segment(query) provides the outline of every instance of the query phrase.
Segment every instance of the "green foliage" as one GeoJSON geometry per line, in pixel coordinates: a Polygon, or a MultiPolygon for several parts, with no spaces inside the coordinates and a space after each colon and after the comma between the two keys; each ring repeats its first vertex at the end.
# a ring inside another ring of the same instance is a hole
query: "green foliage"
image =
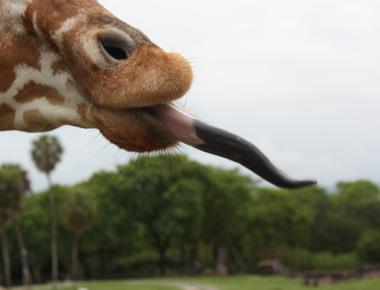
{"type": "Polygon", "coordinates": [[[167,162],[161,157],[152,158],[142,157],[126,166],[119,168],[119,173],[123,178],[122,183],[124,193],[120,204],[130,209],[135,217],[144,224],[147,231],[151,232],[153,239],[158,239],[167,244],[172,237],[185,234],[191,228],[196,229],[199,225],[198,217],[202,214],[200,206],[201,202],[201,184],[193,177],[197,172],[198,167],[193,164],[188,164],[188,160],[181,156],[174,160],[175,157],[167,162]],[[189,176],[186,180],[181,176],[189,176]]]}
{"type": "Polygon", "coordinates": [[[375,184],[369,181],[364,180],[360,180],[355,182],[341,182],[337,184],[338,193],[335,198],[341,202],[350,203],[367,203],[373,201],[378,201],[380,197],[380,191],[379,187],[375,184]]]}
{"type": "Polygon", "coordinates": [[[0,229],[12,218],[20,208],[22,199],[29,187],[29,182],[27,178],[26,172],[18,165],[8,164],[0,167],[0,229]]]}
{"type": "Polygon", "coordinates": [[[360,264],[360,261],[358,257],[355,253],[349,253],[337,255],[332,254],[327,252],[313,253],[308,251],[304,249],[286,249],[283,254],[283,259],[284,265],[294,270],[299,271],[315,271],[321,273],[332,273],[340,271],[354,270],[359,268],[360,264]]]}
{"type": "Polygon", "coordinates": [[[315,222],[315,226],[313,230],[314,236],[312,249],[318,251],[327,251],[335,253],[345,253],[355,251],[359,239],[362,233],[368,229],[375,228],[380,226],[380,197],[379,188],[371,182],[367,181],[358,181],[354,182],[347,182],[338,184],[336,193],[330,196],[328,202],[324,205],[324,209],[319,214],[315,222]]]}
{"type": "Polygon", "coordinates": [[[67,195],[64,199],[61,205],[62,209],[62,216],[63,222],[69,229],[71,231],[78,235],[82,234],[91,224],[93,221],[95,213],[94,202],[89,196],[89,194],[84,186],[76,186],[67,191],[67,195]]]}
{"type": "Polygon", "coordinates": [[[63,149],[59,141],[56,137],[48,135],[44,135],[33,141],[32,146],[31,153],[33,161],[39,170],[47,174],[51,173],[59,162],[63,153],[63,149]]]}
{"type": "Polygon", "coordinates": [[[316,187],[293,191],[273,189],[258,189],[255,193],[250,207],[251,217],[251,222],[250,227],[254,233],[254,240],[257,245],[275,244],[279,246],[284,245],[295,247],[310,248],[312,241],[312,231],[314,227],[314,223],[319,212],[328,198],[324,190],[316,187]]]}
{"type": "Polygon", "coordinates": [[[248,209],[250,200],[250,195],[253,190],[253,184],[252,180],[236,171],[232,171],[215,168],[208,168],[204,174],[205,190],[203,196],[203,203],[205,215],[203,226],[203,238],[216,246],[221,246],[244,234],[245,224],[247,220],[248,209]]]}
{"type": "Polygon", "coordinates": [[[363,260],[367,262],[371,262],[380,263],[380,232],[378,229],[374,230],[370,230],[364,231],[359,240],[357,248],[359,253],[363,260]]]}
{"type": "Polygon", "coordinates": [[[118,198],[119,204],[125,210],[129,210],[132,214],[136,222],[141,225],[141,230],[146,233],[151,244],[156,251],[159,258],[158,262],[161,274],[165,274],[167,262],[167,251],[171,244],[175,243],[188,244],[191,240],[193,243],[199,231],[202,217],[202,185],[198,179],[200,165],[191,162],[183,156],[174,156],[167,159],[160,157],[151,158],[143,157],[138,159],[125,166],[119,168],[118,172],[122,178],[122,196],[118,198]],[[186,180],[182,176],[187,176],[186,180]]]}
{"type": "MultiPolygon", "coordinates": [[[[334,193],[327,193],[324,189],[315,187],[292,191],[269,188],[258,188],[252,179],[234,170],[227,170],[201,164],[182,155],[176,156],[142,157],[118,168],[114,171],[96,173],[88,181],[72,186],[54,186],[50,190],[26,197],[23,209],[17,217],[30,253],[30,262],[34,280],[40,282],[48,279],[50,259],[49,241],[50,215],[49,209],[50,205],[49,197],[54,197],[59,234],[59,256],[61,273],[67,273],[70,268],[70,256],[78,256],[78,269],[83,278],[100,278],[151,275],[166,272],[191,274],[213,271],[221,260],[220,256],[226,255],[225,262],[232,273],[253,272],[260,260],[282,259],[289,267],[299,271],[329,272],[354,269],[361,263],[379,262],[379,235],[376,229],[380,228],[380,207],[379,190],[375,184],[365,181],[340,183],[334,193]],[[77,245],[78,252],[72,250],[75,233],[80,233],[80,241],[77,245]]],[[[18,253],[13,236],[9,236],[13,259],[18,253]]],[[[14,263],[15,273],[19,273],[18,265],[14,263]]]]}
{"type": "MultiPolygon", "coordinates": [[[[30,265],[33,270],[33,280],[36,282],[46,281],[48,275],[45,271],[49,264],[50,260],[50,251],[48,246],[50,241],[50,210],[49,212],[47,193],[42,193],[37,195],[31,195],[26,198],[22,209],[17,216],[17,219],[25,239],[26,247],[29,251],[30,265]]],[[[15,269],[13,273],[20,273],[19,269],[15,269]]],[[[16,242],[14,240],[13,244],[15,249],[16,242]]]]}

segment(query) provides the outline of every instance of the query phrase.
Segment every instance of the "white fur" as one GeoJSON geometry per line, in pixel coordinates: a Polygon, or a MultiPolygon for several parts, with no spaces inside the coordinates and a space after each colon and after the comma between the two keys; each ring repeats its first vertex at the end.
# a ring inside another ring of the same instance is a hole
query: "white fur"
{"type": "Polygon", "coordinates": [[[63,41],[63,35],[69,32],[73,29],[82,21],[84,17],[81,15],[77,15],[66,20],[61,26],[61,27],[52,34],[52,37],[55,41],[58,46],[61,46],[63,41]]]}
{"type": "Polygon", "coordinates": [[[44,49],[41,54],[40,64],[42,70],[37,70],[24,64],[21,64],[15,67],[16,79],[10,88],[4,93],[0,94],[0,98],[1,102],[7,104],[16,110],[16,116],[15,123],[16,129],[29,130],[28,125],[24,120],[23,116],[26,111],[38,108],[43,116],[52,124],[59,126],[59,120],[63,118],[69,120],[74,124],[79,124],[85,127],[91,127],[91,124],[82,124],[77,109],[78,105],[82,103],[86,103],[86,99],[84,98],[73,84],[73,78],[69,72],[64,72],[54,75],[51,68],[53,63],[60,60],[60,56],[53,52],[44,49]],[[18,103],[14,98],[21,89],[32,80],[36,83],[52,87],[56,89],[64,97],[65,101],[63,105],[51,105],[43,96],[39,99],[23,104],[18,103]]]}
{"type": "MultiPolygon", "coordinates": [[[[56,61],[62,60],[60,56],[54,52],[45,43],[41,43],[40,51],[41,51],[40,63],[41,69],[39,70],[21,63],[13,68],[17,78],[6,92],[0,94],[0,103],[8,105],[16,111],[15,124],[15,129],[30,131],[34,130],[24,121],[24,113],[29,110],[38,109],[43,116],[53,125],[60,126],[60,119],[69,120],[72,124],[76,124],[85,127],[94,127],[89,123],[85,125],[77,111],[79,104],[88,103],[75,86],[72,75],[68,71],[53,75],[52,66],[56,61]],[[53,105],[48,102],[44,96],[29,103],[21,104],[16,101],[15,97],[20,90],[31,81],[43,85],[55,88],[64,99],[64,104],[60,105],[53,105]]],[[[0,32],[3,37],[0,42],[7,42],[7,35],[12,36],[25,33],[24,27],[22,23],[22,18],[25,14],[27,7],[34,0],[0,0],[0,32]]],[[[71,30],[79,23],[82,18],[80,15],[69,19],[54,33],[54,37],[58,45],[62,42],[63,35],[71,30]]],[[[34,14],[32,21],[33,27],[37,34],[42,35],[41,31],[37,24],[37,14],[34,14]]]]}
{"type": "Polygon", "coordinates": [[[102,68],[112,68],[113,66],[109,61],[108,63],[102,54],[96,37],[91,37],[91,35],[87,35],[89,36],[82,37],[81,42],[82,47],[86,54],[97,67],[102,68]]]}
{"type": "Polygon", "coordinates": [[[22,17],[25,13],[28,6],[33,0],[0,0],[0,29],[4,29],[7,26],[12,28],[16,34],[20,34],[24,32],[24,27],[22,23],[22,17]]]}
{"type": "Polygon", "coordinates": [[[38,26],[38,24],[37,13],[35,12],[34,11],[33,16],[32,22],[34,31],[36,32],[38,36],[42,38],[43,37],[43,33],[42,32],[38,26]]]}

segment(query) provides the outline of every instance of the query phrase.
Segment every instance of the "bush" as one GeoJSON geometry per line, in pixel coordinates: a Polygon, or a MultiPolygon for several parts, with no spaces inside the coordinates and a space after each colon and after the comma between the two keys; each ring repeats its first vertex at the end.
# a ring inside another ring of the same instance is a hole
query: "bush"
{"type": "Polygon", "coordinates": [[[284,265],[292,270],[299,271],[308,271],[312,270],[312,255],[309,251],[302,249],[287,249],[283,251],[282,260],[282,261],[284,265]]]}
{"type": "Polygon", "coordinates": [[[314,254],[313,259],[313,268],[318,271],[322,272],[326,272],[331,273],[329,272],[345,271],[358,269],[360,265],[360,261],[358,257],[355,253],[344,254],[334,255],[330,253],[317,253],[319,254],[314,254]]]}
{"type": "Polygon", "coordinates": [[[376,230],[366,230],[361,236],[358,242],[357,249],[358,252],[363,261],[371,263],[380,263],[380,231],[376,230]]]}
{"type": "Polygon", "coordinates": [[[340,271],[345,271],[357,269],[360,265],[360,261],[357,255],[354,253],[335,255],[327,252],[313,253],[303,249],[288,249],[283,252],[283,262],[285,266],[293,270],[303,272],[310,272],[308,271],[330,273],[340,271]]]}

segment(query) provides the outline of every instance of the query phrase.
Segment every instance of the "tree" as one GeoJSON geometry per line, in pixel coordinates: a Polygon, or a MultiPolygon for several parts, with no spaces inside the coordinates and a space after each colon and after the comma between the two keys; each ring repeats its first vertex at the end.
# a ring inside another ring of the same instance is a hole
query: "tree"
{"type": "MultiPolygon", "coordinates": [[[[133,258],[145,255],[146,243],[142,236],[140,227],[135,221],[132,211],[125,203],[129,196],[124,191],[124,177],[116,172],[100,172],[95,174],[86,182],[81,185],[95,203],[96,210],[93,223],[83,236],[81,242],[87,246],[82,249],[82,265],[85,274],[90,275],[95,272],[110,275],[115,272],[126,271],[130,274],[138,273],[142,267],[146,272],[151,272],[152,265],[141,265],[140,261],[133,258]]],[[[151,263],[152,259],[150,254],[149,263],[151,263]]]]}
{"type": "Polygon", "coordinates": [[[46,282],[45,277],[48,278],[50,273],[45,275],[45,270],[51,268],[49,267],[51,259],[50,247],[46,247],[50,242],[50,213],[48,192],[44,192],[37,194],[29,195],[24,198],[22,209],[17,215],[16,220],[22,230],[23,236],[27,237],[24,241],[29,250],[28,253],[28,257],[30,269],[33,274],[34,282],[41,284],[46,282]]]}
{"type": "MultiPolygon", "coordinates": [[[[23,235],[18,219],[18,214],[13,221],[13,225],[15,232],[16,239],[19,247],[21,258],[22,272],[23,280],[23,284],[28,290],[31,284],[31,275],[29,267],[28,255],[28,251],[24,241],[23,235]]],[[[30,191],[30,182],[28,178],[27,173],[21,166],[13,164],[8,164],[3,166],[3,168],[10,171],[14,171],[18,176],[18,182],[22,185],[22,189],[25,194],[30,191]]]]}
{"type": "Polygon", "coordinates": [[[32,279],[29,264],[29,253],[27,248],[25,242],[22,230],[17,216],[14,221],[13,224],[16,238],[20,252],[22,269],[23,285],[24,285],[26,289],[30,289],[30,287],[32,283],[32,279]]]}
{"type": "Polygon", "coordinates": [[[122,178],[123,189],[118,201],[120,204],[125,206],[125,210],[130,210],[133,214],[135,218],[142,226],[158,255],[158,264],[159,272],[162,276],[166,274],[168,263],[167,253],[170,246],[179,239],[189,238],[200,229],[200,223],[202,215],[202,197],[201,199],[202,186],[200,181],[195,178],[199,173],[200,166],[197,163],[190,161],[184,156],[171,156],[167,158],[162,157],[142,157],[137,160],[131,162],[126,166],[120,167],[118,171],[122,178]]]}
{"type": "Polygon", "coordinates": [[[37,168],[42,172],[46,174],[47,179],[50,187],[52,184],[51,179],[51,175],[52,171],[56,168],[57,164],[61,161],[61,157],[63,153],[63,149],[59,141],[56,137],[48,135],[43,135],[37,139],[32,142],[32,148],[31,153],[33,161],[37,168]]]}
{"type": "Polygon", "coordinates": [[[177,245],[182,260],[191,264],[196,255],[196,247],[201,239],[209,245],[216,254],[214,262],[220,274],[226,274],[228,270],[228,252],[230,245],[244,233],[244,223],[249,197],[252,187],[252,179],[241,175],[236,171],[223,170],[199,164],[181,155],[162,157],[143,157],[131,162],[126,166],[120,167],[118,171],[121,177],[119,182],[122,186],[119,197],[114,197],[120,206],[124,206],[124,211],[132,212],[134,219],[142,225],[158,255],[158,267],[161,275],[166,273],[168,262],[168,250],[177,245]]]}
{"type": "Polygon", "coordinates": [[[93,222],[95,209],[93,201],[90,198],[89,194],[85,191],[85,187],[76,186],[69,191],[64,201],[63,210],[63,219],[64,223],[67,227],[71,231],[73,236],[72,240],[71,253],[71,276],[74,280],[78,278],[78,255],[79,243],[80,239],[84,232],[91,224],[93,222]]]}
{"type": "Polygon", "coordinates": [[[378,186],[370,181],[364,180],[360,180],[353,182],[339,182],[337,185],[338,192],[336,196],[336,200],[340,202],[356,203],[366,203],[374,201],[379,200],[380,194],[380,190],[378,186]]]}
{"type": "MultiPolygon", "coordinates": [[[[233,241],[237,241],[246,235],[245,229],[248,216],[248,207],[250,204],[250,195],[254,187],[254,183],[252,179],[246,176],[242,175],[236,170],[228,170],[206,166],[202,172],[202,178],[204,186],[203,195],[204,219],[202,222],[203,228],[203,240],[211,246],[214,251],[216,272],[222,276],[227,275],[230,270],[229,252],[233,251],[238,244],[233,241]]],[[[242,259],[235,254],[235,258],[242,261],[242,259]]]]}
{"type": "Polygon", "coordinates": [[[326,250],[337,254],[355,251],[360,237],[363,232],[379,226],[380,222],[379,212],[380,206],[380,191],[377,185],[369,181],[363,180],[352,182],[341,182],[337,184],[337,192],[330,197],[331,203],[322,217],[318,219],[319,226],[315,233],[319,233],[316,240],[322,247],[317,250],[326,250]]]}
{"type": "Polygon", "coordinates": [[[20,207],[22,198],[25,193],[28,182],[27,179],[26,174],[18,165],[5,165],[0,168],[0,235],[2,238],[2,249],[4,264],[4,268],[5,286],[10,287],[12,283],[11,278],[11,272],[9,255],[8,250],[8,246],[5,228],[8,222],[15,217],[16,214],[20,207]]]}
{"type": "Polygon", "coordinates": [[[358,242],[357,248],[358,252],[363,260],[366,262],[373,263],[379,263],[380,261],[380,232],[377,228],[377,230],[371,229],[373,230],[368,230],[362,233],[362,234],[358,242]]]}
{"type": "MultiPolygon", "coordinates": [[[[33,161],[38,169],[42,172],[46,174],[49,186],[50,187],[52,186],[51,175],[52,171],[56,168],[57,164],[61,161],[61,157],[63,153],[63,149],[59,141],[55,136],[44,135],[33,141],[31,153],[33,161]]],[[[49,196],[50,201],[50,205],[51,231],[51,242],[52,280],[54,289],[58,288],[56,284],[58,280],[58,243],[57,220],[56,206],[54,194],[50,193],[49,196]]]]}
{"type": "Polygon", "coordinates": [[[9,167],[11,166],[8,165],[0,167],[0,192],[1,196],[0,201],[0,228],[3,228],[8,221],[15,216],[20,206],[21,200],[25,192],[25,185],[24,180],[20,180],[20,173],[18,170],[14,170],[15,166],[9,167]]]}

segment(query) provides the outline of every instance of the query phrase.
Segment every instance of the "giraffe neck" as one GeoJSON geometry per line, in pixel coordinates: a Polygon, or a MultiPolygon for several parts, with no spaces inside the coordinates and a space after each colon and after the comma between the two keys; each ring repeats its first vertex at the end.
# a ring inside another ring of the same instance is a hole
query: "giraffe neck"
{"type": "Polygon", "coordinates": [[[24,19],[26,11],[32,0],[0,0],[0,105],[0,130],[47,131],[66,124],[82,127],[92,127],[88,103],[74,84],[73,77],[59,54],[52,49],[50,44],[28,34],[24,19]]]}

